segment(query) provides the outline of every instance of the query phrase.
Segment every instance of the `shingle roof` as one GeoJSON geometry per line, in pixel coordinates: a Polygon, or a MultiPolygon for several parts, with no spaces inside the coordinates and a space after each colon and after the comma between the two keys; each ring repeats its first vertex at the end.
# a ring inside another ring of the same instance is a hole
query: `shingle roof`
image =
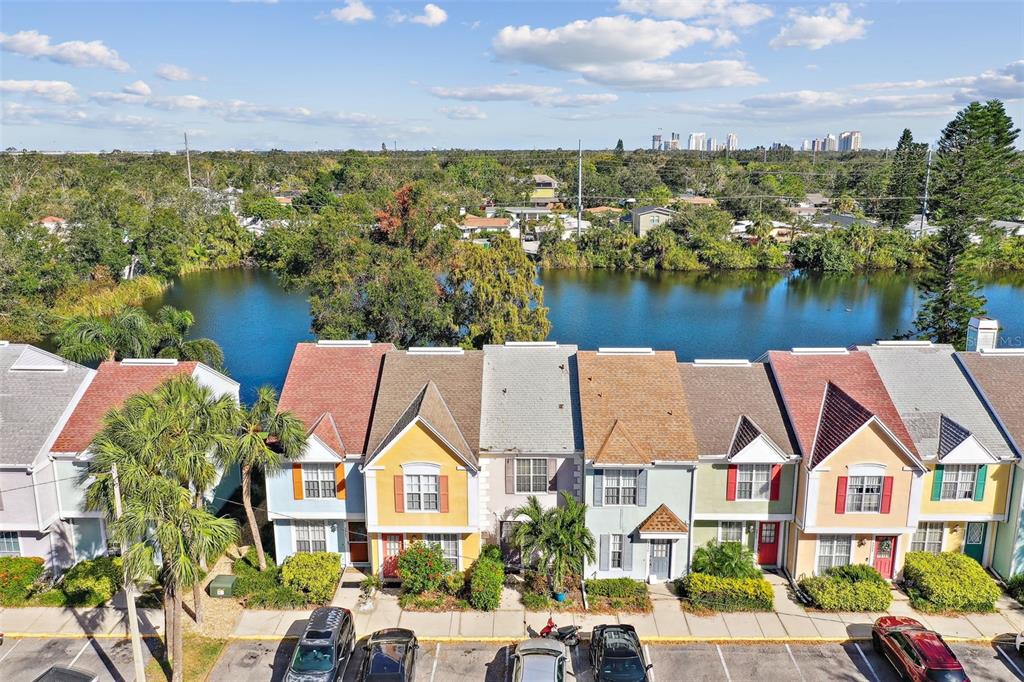
{"type": "Polygon", "coordinates": [[[368,346],[351,346],[319,345],[315,343],[298,343],[285,380],[279,403],[280,409],[291,411],[322,439],[339,454],[364,454],[383,355],[394,348],[390,343],[372,344],[368,346]],[[326,413],[331,419],[326,425],[322,419],[326,413]],[[331,420],[337,438],[331,435],[331,420]]]}
{"type": "MultiPolygon", "coordinates": [[[[794,353],[786,351],[770,351],[768,357],[802,454],[811,468],[817,463],[812,458],[812,446],[817,430],[828,383],[832,384],[864,410],[873,415],[913,454],[918,454],[914,444],[868,353],[857,351],[841,354],[794,353]]],[[[836,407],[853,407],[848,403],[838,403],[836,407]]],[[[836,416],[850,417],[840,409],[836,416]]]]}
{"type": "Polygon", "coordinates": [[[441,395],[436,383],[430,379],[369,456],[373,457],[396,437],[417,418],[423,421],[451,446],[455,453],[465,461],[476,466],[478,461],[455,420],[454,416],[441,395]]]}
{"type": "Polygon", "coordinates": [[[970,437],[971,432],[942,414],[940,420],[937,455],[941,459],[943,458],[970,437]]]}
{"type": "Polygon", "coordinates": [[[729,455],[732,456],[736,454],[746,447],[752,442],[762,435],[761,429],[756,425],[745,415],[739,418],[732,444],[729,450],[729,455]]]}
{"type": "Polygon", "coordinates": [[[1014,455],[998,426],[955,358],[953,346],[937,344],[930,346],[871,346],[864,349],[870,356],[921,455],[927,458],[944,456],[943,439],[948,449],[951,439],[959,438],[957,445],[968,436],[956,436],[953,425],[973,436],[998,459],[1009,458],[1014,455]],[[951,423],[943,427],[943,417],[951,423]]]}
{"type": "Polygon", "coordinates": [[[649,354],[608,354],[591,351],[581,351],[577,354],[579,370],[580,400],[586,459],[612,464],[643,464],[655,461],[696,461],[698,453],[688,410],[688,402],[676,368],[675,352],[661,351],[649,354]]]}
{"type": "Polygon", "coordinates": [[[199,363],[192,361],[183,361],[172,364],[135,364],[112,361],[107,361],[100,364],[93,379],[51,448],[52,452],[82,452],[88,448],[93,438],[102,428],[104,416],[111,410],[120,407],[129,396],[151,391],[174,375],[192,375],[199,363]]]}
{"type": "Polygon", "coordinates": [[[458,354],[391,351],[385,355],[367,448],[367,452],[375,452],[392,432],[393,428],[410,408],[429,382],[435,384],[439,398],[451,415],[474,460],[479,448],[483,351],[468,351],[458,354]]]}
{"type": "Polygon", "coordinates": [[[741,445],[740,449],[756,437],[752,430],[758,429],[784,453],[790,455],[797,453],[797,447],[769,367],[763,363],[752,363],[748,366],[726,365],[698,365],[691,363],[683,363],[678,366],[694,427],[694,432],[701,455],[735,454],[734,436],[752,437],[741,445]],[[744,428],[742,419],[751,425],[742,435],[736,427],[744,428]]]}
{"type": "Polygon", "coordinates": [[[480,443],[480,450],[487,452],[511,452],[558,454],[582,450],[582,429],[579,410],[578,374],[575,345],[529,346],[508,346],[488,345],[484,348],[480,443]]]}
{"type": "Polygon", "coordinates": [[[875,416],[866,408],[830,381],[826,387],[825,394],[822,404],[817,434],[815,438],[811,460],[812,469],[844,443],[859,429],[875,416]]]}
{"type": "Polygon", "coordinates": [[[31,346],[20,344],[0,345],[0,464],[31,465],[44,448],[81,387],[91,374],[89,369],[31,346]],[[51,367],[60,370],[30,369],[33,367],[51,367]]]}
{"type": "Polygon", "coordinates": [[[666,504],[662,504],[638,526],[638,530],[642,533],[688,533],[688,525],[680,519],[666,504]]]}
{"type": "Polygon", "coordinates": [[[962,366],[968,370],[974,383],[997,416],[1005,432],[1016,446],[1018,454],[1024,454],[1024,354],[1002,355],[971,352],[958,352],[956,356],[962,366]]]}

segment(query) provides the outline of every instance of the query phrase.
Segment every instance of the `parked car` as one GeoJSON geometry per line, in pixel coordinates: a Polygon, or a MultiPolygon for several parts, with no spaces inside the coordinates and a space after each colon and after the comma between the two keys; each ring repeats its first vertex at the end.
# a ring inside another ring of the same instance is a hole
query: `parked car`
{"type": "Polygon", "coordinates": [[[412,682],[415,677],[415,668],[419,646],[413,630],[399,628],[379,630],[370,635],[364,647],[366,653],[357,678],[358,682],[412,682]]]}
{"type": "Polygon", "coordinates": [[[527,640],[519,644],[512,656],[512,682],[563,682],[566,674],[566,650],[564,645],[559,641],[547,638],[540,638],[527,640]]]}
{"type": "Polygon", "coordinates": [[[309,618],[305,629],[298,641],[285,677],[285,682],[333,682],[342,678],[355,649],[355,633],[351,612],[347,609],[336,607],[322,607],[314,610],[309,618]]]}
{"type": "Polygon", "coordinates": [[[926,628],[919,622],[912,618],[896,616],[884,616],[875,621],[872,631],[872,643],[875,651],[885,655],[900,675],[913,682],[969,682],[969,678],[955,655],[939,634],[926,628]]]}
{"type": "Polygon", "coordinates": [[[595,682],[650,682],[648,672],[653,666],[646,661],[640,640],[633,625],[598,625],[593,629],[590,644],[591,660],[595,682]]]}
{"type": "Polygon", "coordinates": [[[61,666],[52,666],[42,674],[34,679],[33,682],[97,682],[99,679],[99,675],[93,672],[79,669],[61,666]]]}

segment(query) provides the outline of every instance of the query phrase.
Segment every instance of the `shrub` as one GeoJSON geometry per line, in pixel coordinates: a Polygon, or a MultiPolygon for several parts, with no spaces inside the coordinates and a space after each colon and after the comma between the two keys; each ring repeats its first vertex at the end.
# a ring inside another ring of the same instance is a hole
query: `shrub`
{"type": "Polygon", "coordinates": [[[360,583],[360,589],[363,595],[369,596],[373,593],[382,589],[383,587],[383,578],[379,575],[376,574],[365,577],[360,583]]]}
{"type": "Polygon", "coordinates": [[[848,565],[831,567],[826,571],[826,575],[842,579],[848,582],[858,582],[865,581],[874,582],[886,585],[886,581],[874,567],[866,564],[850,564],[848,565]]]}
{"type": "Polygon", "coordinates": [[[36,557],[0,557],[0,605],[9,606],[17,606],[23,604],[31,594],[32,587],[42,576],[44,572],[43,559],[36,557]]]}
{"type": "Polygon", "coordinates": [[[481,556],[498,561],[503,563],[504,561],[500,546],[495,544],[486,544],[481,551],[481,556]]]}
{"type": "Polygon", "coordinates": [[[72,606],[95,607],[110,601],[114,595],[123,585],[123,571],[121,558],[99,557],[98,558],[79,562],[66,573],[60,585],[60,589],[66,596],[66,604],[72,606]]]}
{"type": "Polygon", "coordinates": [[[280,609],[300,607],[307,604],[307,596],[293,587],[282,584],[281,568],[275,565],[270,557],[266,557],[268,564],[266,571],[259,571],[255,548],[250,548],[247,554],[233,562],[232,570],[237,579],[234,591],[235,596],[243,599],[247,607],[280,609]]]}
{"type": "Polygon", "coordinates": [[[888,609],[892,600],[890,587],[883,582],[877,582],[872,579],[851,581],[835,575],[827,575],[801,579],[799,585],[807,594],[816,608],[828,611],[884,611],[888,609]]]}
{"type": "Polygon", "coordinates": [[[290,556],[281,567],[281,575],[282,583],[297,590],[306,596],[308,603],[315,604],[323,604],[329,602],[333,597],[341,576],[340,554],[331,552],[318,552],[314,553],[301,553],[290,556]]]}
{"type": "Polygon", "coordinates": [[[266,589],[249,595],[246,601],[246,605],[251,608],[278,609],[291,609],[306,606],[310,601],[305,594],[294,588],[283,584],[274,584],[266,589]]]}
{"type": "Polygon", "coordinates": [[[540,611],[547,610],[550,605],[550,599],[546,596],[547,595],[529,592],[523,595],[521,600],[526,610],[533,611],[540,611]]]}
{"type": "Polygon", "coordinates": [[[692,565],[693,572],[700,573],[722,578],[757,578],[761,576],[761,572],[754,563],[754,556],[750,549],[738,542],[731,542],[719,543],[715,540],[711,540],[705,545],[695,550],[692,565]]]}
{"type": "Polygon", "coordinates": [[[678,581],[677,590],[693,605],[699,608],[722,611],[769,611],[773,609],[774,597],[772,587],[763,577],[751,578],[725,578],[696,572],[689,574],[678,581]]]}
{"type": "Polygon", "coordinates": [[[527,592],[532,592],[538,594],[547,594],[550,589],[547,575],[536,571],[529,571],[524,576],[524,587],[527,592]]]}
{"type": "Polygon", "coordinates": [[[504,566],[501,561],[488,556],[481,556],[470,569],[470,589],[469,602],[476,609],[485,611],[496,610],[500,604],[502,590],[504,582],[504,566]]]}
{"type": "Polygon", "coordinates": [[[453,596],[458,596],[463,590],[465,586],[465,578],[463,574],[458,572],[451,572],[444,575],[441,582],[441,587],[444,592],[453,596]]]}
{"type": "Polygon", "coordinates": [[[943,552],[936,555],[924,552],[909,552],[906,557],[903,574],[907,592],[914,607],[924,611],[949,611],[988,612],[994,610],[995,603],[1001,592],[996,583],[974,559],[957,552],[943,552]]]}
{"type": "Polygon", "coordinates": [[[1013,576],[1007,583],[1007,590],[1011,597],[1024,605],[1024,573],[1013,576]]]}
{"type": "Polygon", "coordinates": [[[586,592],[595,608],[607,607],[616,610],[625,609],[646,611],[651,607],[646,584],[629,578],[615,578],[613,579],[597,579],[585,581],[586,592]]]}
{"type": "Polygon", "coordinates": [[[441,546],[437,544],[427,544],[417,540],[400,552],[398,559],[398,574],[402,581],[402,591],[407,593],[418,594],[437,591],[445,574],[450,570],[449,564],[445,561],[441,546]]]}

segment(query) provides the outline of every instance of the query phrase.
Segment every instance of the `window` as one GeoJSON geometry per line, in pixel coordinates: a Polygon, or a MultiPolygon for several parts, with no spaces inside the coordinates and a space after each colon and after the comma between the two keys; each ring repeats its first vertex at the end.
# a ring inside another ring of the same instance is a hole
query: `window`
{"type": "Polygon", "coordinates": [[[326,526],[321,522],[300,522],[295,522],[296,552],[327,552],[326,531],[326,526]]]}
{"type": "Polygon", "coordinates": [[[883,477],[879,476],[853,476],[848,479],[846,507],[846,512],[879,512],[881,507],[881,501],[883,477]]]}
{"type": "Polygon", "coordinates": [[[17,532],[0,532],[0,556],[20,556],[20,545],[17,532]]]}
{"type": "Polygon", "coordinates": [[[737,471],[737,477],[736,498],[742,500],[765,500],[769,499],[771,464],[752,464],[750,465],[739,465],[737,471]]]}
{"type": "Polygon", "coordinates": [[[426,544],[435,544],[441,546],[444,558],[454,571],[458,569],[458,536],[451,534],[428,534],[423,537],[426,544]]]}
{"type": "Polygon", "coordinates": [[[941,500],[973,500],[978,470],[978,465],[945,465],[943,469],[941,500]]]}
{"type": "Polygon", "coordinates": [[[515,485],[516,493],[538,493],[547,492],[548,488],[547,459],[515,459],[515,485]]]}
{"type": "Polygon", "coordinates": [[[943,528],[943,522],[922,522],[919,525],[912,538],[910,551],[924,551],[936,554],[940,553],[942,548],[943,528]]]}
{"type": "Polygon", "coordinates": [[[720,542],[743,542],[744,524],[742,521],[721,521],[719,525],[720,542]]]}
{"type": "Polygon", "coordinates": [[[302,469],[305,494],[305,498],[332,498],[336,496],[335,466],[330,464],[303,464],[302,469]]]}
{"type": "Polygon", "coordinates": [[[623,553],[623,536],[618,534],[614,534],[610,536],[610,567],[614,569],[622,569],[623,553]]]}
{"type": "Polygon", "coordinates": [[[636,505],[637,470],[606,470],[604,474],[604,505],[636,505]]]}
{"type": "Polygon", "coordinates": [[[818,552],[817,573],[822,574],[829,568],[836,566],[842,566],[849,565],[851,560],[851,537],[846,535],[823,535],[818,538],[818,552]]]}
{"type": "Polygon", "coordinates": [[[435,475],[424,475],[405,475],[404,482],[407,511],[439,511],[439,477],[435,475]]]}

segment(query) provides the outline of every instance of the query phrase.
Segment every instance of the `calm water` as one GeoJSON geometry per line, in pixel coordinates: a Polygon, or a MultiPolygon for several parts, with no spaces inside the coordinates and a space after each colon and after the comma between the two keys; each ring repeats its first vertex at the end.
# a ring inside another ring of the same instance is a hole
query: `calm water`
{"type": "MultiPolygon", "coordinates": [[[[806,275],[797,273],[732,272],[712,273],[638,273],[607,271],[545,271],[540,274],[552,324],[551,339],[590,348],[601,346],[645,346],[675,350],[680,358],[755,358],[766,350],[799,346],[831,346],[870,342],[906,330],[914,316],[914,283],[911,275],[886,273],[862,275],[806,275]]],[[[225,350],[228,373],[242,383],[243,399],[250,399],[262,383],[280,388],[296,342],[312,338],[305,292],[283,290],[270,273],[241,269],[198,273],[183,278],[151,307],[166,303],[193,311],[197,319],[194,335],[214,338],[225,350]]],[[[984,282],[989,314],[1000,319],[1004,328],[1004,345],[1024,345],[1024,272],[984,282]]]]}

